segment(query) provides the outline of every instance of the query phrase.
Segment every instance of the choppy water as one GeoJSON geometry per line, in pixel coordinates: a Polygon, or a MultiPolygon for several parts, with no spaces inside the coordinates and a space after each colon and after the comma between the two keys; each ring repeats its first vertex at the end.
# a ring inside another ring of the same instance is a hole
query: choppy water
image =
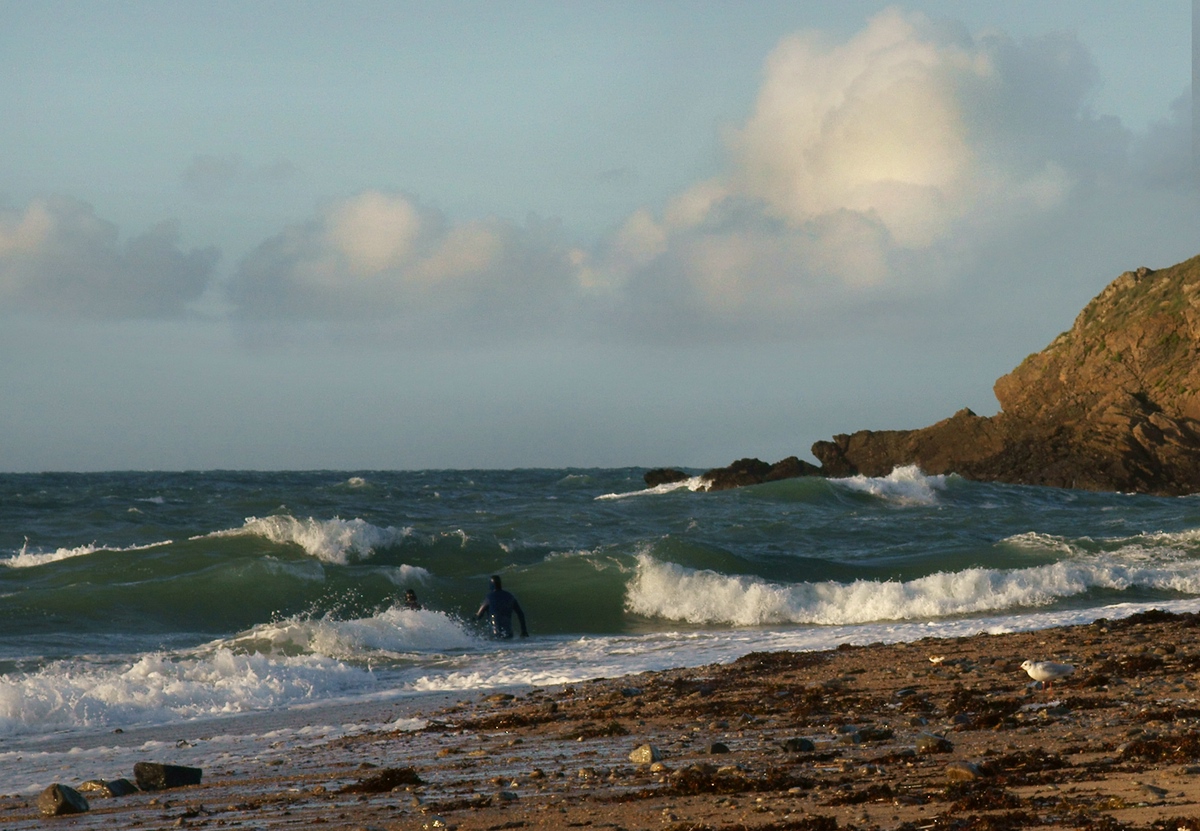
{"type": "Polygon", "coordinates": [[[1200,500],[1081,492],[976,483],[903,469],[881,479],[800,479],[717,493],[694,492],[695,483],[646,490],[639,469],[381,472],[223,472],[0,475],[0,740],[161,724],[319,702],[377,700],[435,690],[466,690],[521,683],[548,683],[729,660],[752,650],[826,648],[837,644],[1032,628],[1126,614],[1147,607],[1200,609],[1200,500]],[[472,617],[492,573],[499,573],[527,611],[532,638],[496,643],[472,617]],[[426,610],[406,611],[398,602],[405,588],[415,588],[426,610]]]}

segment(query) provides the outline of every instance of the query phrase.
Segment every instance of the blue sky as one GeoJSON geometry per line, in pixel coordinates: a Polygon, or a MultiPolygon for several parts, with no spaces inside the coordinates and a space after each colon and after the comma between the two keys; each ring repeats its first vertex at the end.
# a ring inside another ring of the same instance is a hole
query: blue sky
{"type": "Polygon", "coordinates": [[[985,2],[390,2],[0,2],[0,391],[0,470],[720,465],[747,454],[774,461],[840,431],[924,426],[965,406],[994,413],[993,381],[1050,341],[1105,284],[1127,268],[1167,266],[1200,252],[1200,206],[1191,156],[1191,3],[985,2]]]}

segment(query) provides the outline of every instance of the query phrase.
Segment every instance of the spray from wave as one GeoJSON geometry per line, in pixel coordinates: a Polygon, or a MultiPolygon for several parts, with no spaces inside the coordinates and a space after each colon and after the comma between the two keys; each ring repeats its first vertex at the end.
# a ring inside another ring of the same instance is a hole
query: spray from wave
{"type": "Polygon", "coordinates": [[[298,617],[260,625],[220,643],[234,651],[286,656],[312,654],[364,665],[381,658],[397,658],[415,652],[437,652],[470,648],[479,644],[480,640],[468,633],[462,624],[444,613],[430,610],[410,610],[395,606],[369,617],[346,620],[298,617]]]}

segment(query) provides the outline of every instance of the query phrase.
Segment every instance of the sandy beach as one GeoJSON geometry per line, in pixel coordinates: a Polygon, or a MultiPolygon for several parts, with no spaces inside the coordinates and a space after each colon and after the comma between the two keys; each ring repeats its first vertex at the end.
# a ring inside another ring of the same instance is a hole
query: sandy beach
{"type": "Polygon", "coordinates": [[[441,697],[338,714],[317,710],[270,715],[280,723],[330,723],[348,715],[376,725],[404,723],[417,729],[370,729],[321,741],[265,746],[255,759],[205,770],[202,785],[116,797],[89,796],[88,813],[43,818],[33,794],[0,796],[0,828],[425,829],[605,828],[692,831],[751,829],[1200,829],[1200,704],[1196,674],[1200,664],[1200,616],[1151,612],[1128,619],[1060,629],[801,653],[754,653],[727,664],[475,696],[456,701],[441,697]],[[1019,668],[1025,658],[1073,663],[1074,674],[1045,691],[1019,668]]]}

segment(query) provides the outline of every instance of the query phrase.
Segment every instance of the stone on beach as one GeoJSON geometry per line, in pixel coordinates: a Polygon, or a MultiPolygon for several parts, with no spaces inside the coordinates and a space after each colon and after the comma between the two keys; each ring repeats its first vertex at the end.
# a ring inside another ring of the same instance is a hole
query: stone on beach
{"type": "Polygon", "coordinates": [[[200,784],[202,776],[202,770],[194,767],[148,762],[137,762],[134,767],[135,779],[139,788],[143,790],[160,790],[200,784]]]}
{"type": "Polygon", "coordinates": [[[59,816],[86,812],[90,809],[87,800],[76,790],[68,786],[56,783],[47,787],[38,797],[38,807],[41,813],[46,816],[59,816]]]}
{"type": "Polygon", "coordinates": [[[953,744],[944,737],[932,733],[922,732],[917,736],[916,743],[916,751],[921,754],[944,753],[953,751],[953,744]]]}
{"type": "Polygon", "coordinates": [[[403,786],[424,784],[414,768],[409,767],[401,768],[387,768],[352,785],[348,785],[340,789],[339,793],[386,793],[403,786]]]}
{"type": "Polygon", "coordinates": [[[981,778],[983,774],[978,766],[973,763],[965,761],[952,761],[946,765],[945,772],[947,780],[952,782],[959,781],[969,781],[981,778]]]}
{"type": "Polygon", "coordinates": [[[640,765],[649,764],[663,760],[663,756],[660,750],[655,746],[648,744],[643,744],[630,753],[629,758],[632,763],[640,765]]]}
{"type": "Polygon", "coordinates": [[[138,788],[126,778],[121,778],[114,780],[93,779],[83,782],[79,787],[80,791],[93,794],[102,797],[117,797],[129,795],[138,792],[138,788]]]}
{"type": "Polygon", "coordinates": [[[815,750],[815,745],[810,739],[799,737],[792,737],[784,740],[781,744],[784,751],[790,753],[811,752],[815,750]]]}

